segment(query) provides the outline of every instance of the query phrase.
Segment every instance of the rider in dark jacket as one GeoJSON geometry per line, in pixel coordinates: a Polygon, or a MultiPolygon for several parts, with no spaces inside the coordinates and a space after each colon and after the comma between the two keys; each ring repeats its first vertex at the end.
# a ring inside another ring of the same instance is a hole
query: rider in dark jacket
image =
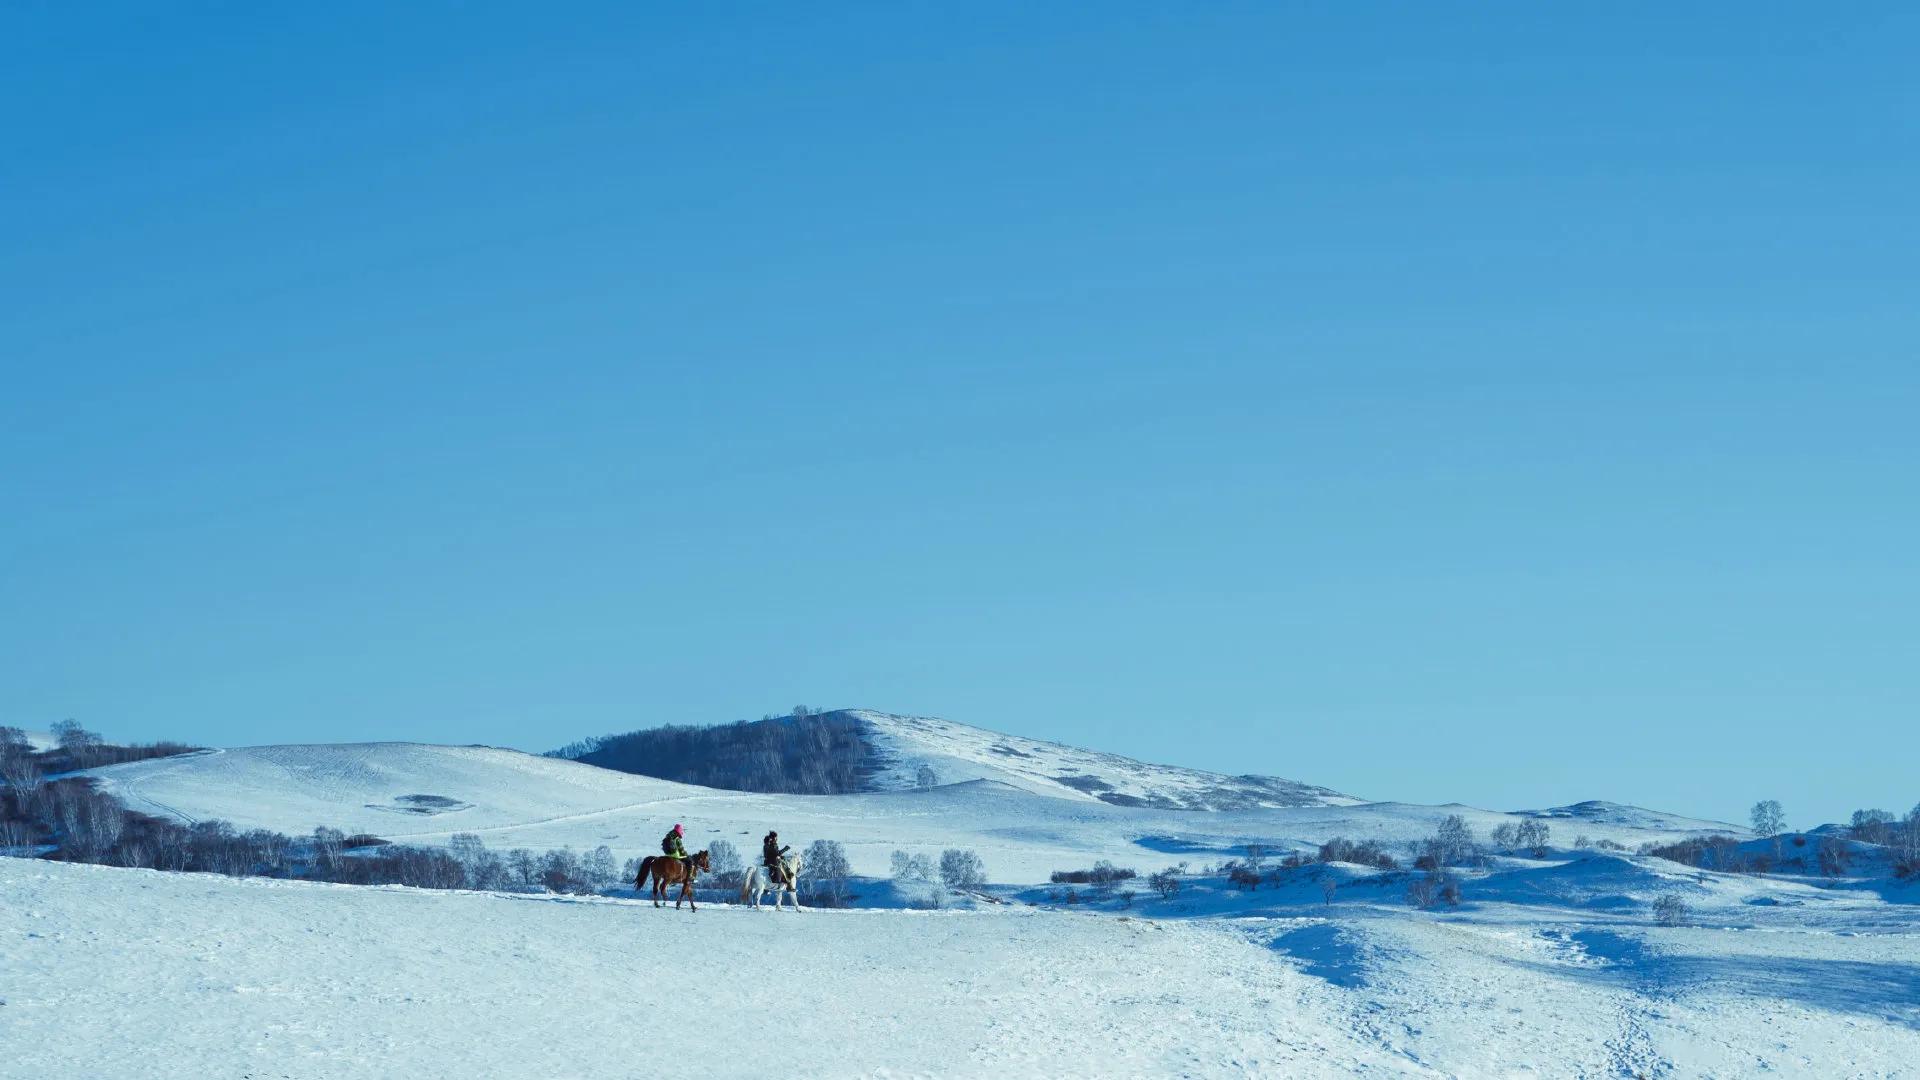
{"type": "Polygon", "coordinates": [[[663,839],[662,844],[663,854],[667,857],[678,859],[687,859],[687,853],[684,847],[683,838],[684,830],[681,824],[676,823],[663,839]]]}
{"type": "Polygon", "coordinates": [[[777,831],[770,831],[763,840],[763,865],[768,868],[770,879],[777,883],[784,880],[784,867],[782,861],[783,856],[789,852],[790,848],[780,844],[777,831]]]}

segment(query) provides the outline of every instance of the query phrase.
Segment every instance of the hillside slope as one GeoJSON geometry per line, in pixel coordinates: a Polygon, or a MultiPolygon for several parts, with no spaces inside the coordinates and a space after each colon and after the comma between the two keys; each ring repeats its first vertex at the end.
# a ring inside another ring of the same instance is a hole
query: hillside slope
{"type": "Polygon", "coordinates": [[[187,821],[221,817],[240,828],[269,828],[294,834],[325,825],[392,838],[571,821],[683,797],[700,789],[505,749],[402,743],[259,746],[210,751],[103,768],[90,774],[131,808],[187,821]]]}
{"type": "Polygon", "coordinates": [[[931,768],[939,784],[986,778],[1044,795],[1160,809],[1207,810],[1353,805],[1362,801],[1325,788],[1281,778],[1255,775],[1232,776],[1175,766],[1149,764],[1118,755],[1000,733],[936,718],[903,716],[867,710],[849,710],[846,714],[865,723],[888,765],[873,778],[877,790],[914,787],[921,764],[931,768]]]}

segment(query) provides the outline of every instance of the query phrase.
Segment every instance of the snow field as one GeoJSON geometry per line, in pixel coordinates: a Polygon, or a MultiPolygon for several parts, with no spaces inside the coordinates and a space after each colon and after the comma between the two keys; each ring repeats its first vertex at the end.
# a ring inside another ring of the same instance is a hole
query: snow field
{"type": "Polygon", "coordinates": [[[1345,904],[1324,915],[1287,904],[1247,917],[1166,920],[1000,906],[974,911],[752,911],[714,904],[690,914],[628,901],[435,892],[216,877],[0,859],[0,1077],[255,1077],[624,1076],[662,1071],[643,1062],[663,1045],[700,1075],[1029,1077],[1282,1076],[1903,1076],[1920,1057],[1920,920],[1913,907],[1849,895],[1813,911],[1770,905],[1715,908],[1694,927],[1654,928],[1638,917],[1489,901],[1443,917],[1382,904],[1345,904]]]}

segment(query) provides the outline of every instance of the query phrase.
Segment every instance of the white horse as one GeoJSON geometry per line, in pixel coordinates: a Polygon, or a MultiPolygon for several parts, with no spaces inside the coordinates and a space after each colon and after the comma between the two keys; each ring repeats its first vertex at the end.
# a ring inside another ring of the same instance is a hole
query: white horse
{"type": "Polygon", "coordinates": [[[777,910],[780,906],[780,899],[783,892],[792,898],[793,911],[803,910],[798,902],[797,881],[801,866],[800,855],[794,854],[782,860],[784,881],[770,882],[767,868],[759,866],[749,868],[743,876],[739,902],[757,909],[761,906],[760,899],[765,892],[772,891],[775,898],[772,906],[777,910]]]}

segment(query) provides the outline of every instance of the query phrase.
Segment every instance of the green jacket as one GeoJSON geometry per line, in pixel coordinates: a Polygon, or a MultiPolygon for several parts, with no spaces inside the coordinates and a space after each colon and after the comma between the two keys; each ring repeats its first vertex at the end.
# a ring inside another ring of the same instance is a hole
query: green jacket
{"type": "Polygon", "coordinates": [[[662,849],[665,856],[680,859],[688,858],[681,836],[670,831],[664,838],[662,844],[662,849]]]}

